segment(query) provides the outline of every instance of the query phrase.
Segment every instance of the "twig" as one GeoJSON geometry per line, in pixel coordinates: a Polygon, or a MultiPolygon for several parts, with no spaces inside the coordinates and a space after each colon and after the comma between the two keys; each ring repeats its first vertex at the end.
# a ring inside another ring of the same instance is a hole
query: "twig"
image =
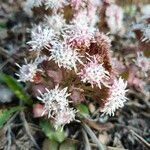
{"type": "Polygon", "coordinates": [[[149,92],[138,93],[138,94],[134,91],[130,89],[128,92],[128,94],[132,94],[136,95],[136,98],[141,99],[142,99],[145,104],[149,109],[150,107],[150,103],[149,102],[150,96],[149,92]]]}
{"type": "Polygon", "coordinates": [[[130,130],[130,132],[140,140],[149,148],[150,148],[150,143],[149,143],[142,137],[135,132],[136,131],[130,130]]]}
{"type": "Polygon", "coordinates": [[[25,130],[26,130],[27,134],[32,141],[35,146],[37,149],[37,150],[41,150],[37,143],[36,142],[33,136],[31,135],[30,130],[30,129],[27,122],[25,118],[24,112],[22,112],[20,113],[21,117],[22,121],[23,121],[25,130]]]}
{"type": "Polygon", "coordinates": [[[5,125],[6,128],[8,125],[10,125],[10,124],[16,117],[19,113],[20,112],[16,112],[7,122],[5,125]]]}
{"type": "MultiPolygon", "coordinates": [[[[108,146],[106,146],[107,148],[107,150],[127,150],[129,149],[120,148],[108,146]]],[[[82,142],[76,139],[66,138],[69,140],[73,143],[76,144],[82,144],[82,142]]],[[[89,142],[90,146],[97,148],[98,147],[97,144],[93,143],[90,142],[90,144],[89,142]]]]}
{"type": "Polygon", "coordinates": [[[116,123],[115,126],[123,128],[126,128],[128,131],[133,130],[137,131],[141,133],[144,132],[140,129],[132,126],[127,125],[129,126],[125,125],[116,123]]]}
{"type": "Polygon", "coordinates": [[[7,139],[8,143],[6,148],[3,149],[7,150],[11,150],[12,137],[11,136],[11,125],[8,126],[7,135],[7,139]]]}
{"type": "Polygon", "coordinates": [[[98,109],[93,112],[95,113],[93,113],[91,118],[92,118],[97,114],[99,114],[100,108],[98,108],[98,109]]]}
{"type": "Polygon", "coordinates": [[[83,122],[92,128],[100,132],[103,131],[110,129],[114,127],[111,123],[108,123],[104,125],[105,124],[101,124],[97,122],[86,118],[86,119],[83,120],[83,122]]]}
{"type": "Polygon", "coordinates": [[[107,146],[107,150],[127,150],[129,149],[119,148],[115,147],[107,146]]]}
{"type": "Polygon", "coordinates": [[[94,133],[90,128],[91,127],[87,126],[84,122],[83,125],[83,126],[85,130],[89,135],[94,143],[96,143],[99,149],[100,150],[106,150],[106,147],[99,141],[94,133]]]}
{"type": "Polygon", "coordinates": [[[82,131],[85,141],[85,150],[91,150],[91,148],[88,137],[86,132],[82,129],[82,131]]]}
{"type": "Polygon", "coordinates": [[[38,126],[32,123],[28,123],[30,127],[31,128],[32,128],[37,131],[41,131],[42,133],[42,129],[38,126]]]}

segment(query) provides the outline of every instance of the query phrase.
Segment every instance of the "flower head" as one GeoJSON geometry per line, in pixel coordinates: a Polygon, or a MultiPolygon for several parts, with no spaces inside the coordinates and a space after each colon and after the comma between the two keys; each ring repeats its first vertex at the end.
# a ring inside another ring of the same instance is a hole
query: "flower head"
{"type": "Polygon", "coordinates": [[[94,30],[95,30],[96,23],[100,20],[99,19],[96,12],[96,9],[91,8],[91,9],[92,10],[88,11],[85,9],[79,11],[74,17],[72,21],[72,24],[76,25],[78,27],[82,28],[82,29],[86,27],[87,28],[94,30]]]}
{"type": "Polygon", "coordinates": [[[57,85],[54,89],[50,90],[46,89],[47,92],[43,93],[40,92],[41,96],[37,98],[44,103],[44,110],[42,114],[42,115],[47,114],[48,114],[48,118],[52,118],[54,119],[55,127],[57,128],[59,126],[64,126],[64,125],[69,123],[75,119],[75,110],[74,110],[71,108],[69,108],[69,102],[67,98],[71,94],[67,93],[67,88],[61,89],[60,90],[58,86],[57,85]]]}
{"type": "Polygon", "coordinates": [[[123,28],[123,12],[122,8],[114,4],[111,4],[111,5],[107,7],[106,12],[106,19],[109,29],[110,27],[110,32],[114,34],[115,34],[123,28]]]}
{"type": "Polygon", "coordinates": [[[74,50],[70,47],[64,43],[57,43],[57,44],[55,43],[50,51],[51,51],[51,55],[49,59],[52,60],[53,60],[57,63],[59,67],[63,67],[67,69],[72,70],[73,67],[75,70],[76,72],[77,70],[76,64],[77,62],[82,63],[80,59],[81,56],[80,56],[76,50],[74,50]]]}
{"type": "Polygon", "coordinates": [[[105,70],[105,67],[104,69],[103,64],[100,64],[97,60],[95,56],[94,56],[84,67],[78,74],[80,77],[82,82],[83,80],[84,84],[86,82],[90,83],[92,86],[93,88],[93,85],[97,85],[100,89],[101,88],[101,84],[102,84],[107,87],[109,87],[107,81],[108,79],[109,81],[109,72],[105,70]]]}
{"type": "Polygon", "coordinates": [[[110,115],[114,116],[115,111],[118,109],[123,107],[124,105],[124,104],[128,98],[125,95],[127,91],[126,89],[127,85],[127,82],[123,82],[125,81],[121,78],[117,79],[119,80],[115,79],[113,84],[111,88],[110,89],[109,97],[108,98],[102,110],[100,111],[104,113],[102,114],[106,114],[112,116],[110,115]]]}
{"type": "Polygon", "coordinates": [[[79,13],[75,15],[70,24],[66,25],[63,29],[62,32],[63,37],[70,46],[74,48],[80,48],[78,49],[88,48],[90,45],[91,40],[94,38],[95,31],[98,30],[94,27],[95,25],[96,20],[94,16],[92,16],[92,21],[88,16],[87,18],[88,12],[85,10],[81,10],[83,11],[79,11],[79,13]]]}
{"type": "Polygon", "coordinates": [[[145,73],[143,74],[147,75],[146,72],[148,72],[150,69],[150,59],[144,56],[145,55],[141,52],[138,52],[137,54],[137,58],[135,62],[137,66],[141,68],[141,70],[145,73]]]}
{"type": "Polygon", "coordinates": [[[38,69],[38,62],[37,61],[28,63],[27,62],[26,58],[25,60],[25,64],[21,66],[18,64],[16,64],[20,69],[19,73],[17,73],[15,74],[19,77],[18,81],[26,82],[27,81],[33,82],[34,81],[34,77],[35,77],[37,72],[41,71],[42,70],[38,69]]]}
{"type": "Polygon", "coordinates": [[[55,125],[55,127],[56,129],[61,126],[63,127],[65,124],[69,124],[71,122],[75,120],[75,115],[77,111],[72,108],[68,108],[64,109],[61,113],[60,111],[59,113],[56,117],[54,121],[55,125]]]}
{"type": "Polygon", "coordinates": [[[54,89],[50,90],[46,89],[47,92],[43,94],[40,91],[41,96],[40,97],[36,97],[40,100],[45,104],[44,111],[42,115],[45,115],[43,114],[48,113],[48,117],[56,118],[55,117],[55,115],[60,111],[67,107],[68,107],[68,100],[67,98],[70,94],[67,93],[67,88],[65,88],[61,90],[60,90],[57,85],[54,89]]]}
{"type": "Polygon", "coordinates": [[[69,45],[74,48],[80,48],[78,49],[87,48],[90,46],[90,42],[91,40],[94,36],[93,37],[94,33],[93,28],[91,28],[86,25],[75,24],[73,25],[67,25],[65,29],[64,28],[63,36],[66,41],[68,44],[69,45]]]}
{"type": "Polygon", "coordinates": [[[45,18],[46,22],[50,27],[54,29],[55,32],[59,32],[61,29],[65,24],[65,20],[62,14],[58,13],[59,14],[54,14],[50,16],[46,16],[45,18]]]}
{"type": "Polygon", "coordinates": [[[39,51],[43,49],[44,48],[48,48],[50,47],[50,43],[53,39],[54,40],[55,37],[54,30],[49,28],[48,26],[43,26],[39,25],[35,27],[34,27],[31,32],[31,41],[27,42],[27,45],[28,43],[31,47],[31,50],[35,51],[39,51]]]}

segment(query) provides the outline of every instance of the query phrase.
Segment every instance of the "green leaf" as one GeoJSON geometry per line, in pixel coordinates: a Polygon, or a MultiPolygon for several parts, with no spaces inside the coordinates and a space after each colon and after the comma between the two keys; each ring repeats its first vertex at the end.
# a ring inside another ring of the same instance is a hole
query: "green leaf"
{"type": "Polygon", "coordinates": [[[89,112],[88,108],[85,104],[81,104],[79,105],[78,105],[77,109],[79,110],[79,114],[80,113],[84,116],[89,116],[89,112]]]}
{"type": "Polygon", "coordinates": [[[0,31],[2,29],[6,29],[7,27],[6,23],[0,23],[0,31]]]}
{"type": "Polygon", "coordinates": [[[15,95],[26,104],[31,105],[32,104],[32,100],[30,98],[25,92],[22,86],[20,85],[22,84],[20,84],[12,77],[8,75],[1,73],[0,76],[0,81],[1,81],[5,82],[15,95]]]}
{"type": "Polygon", "coordinates": [[[26,107],[17,106],[15,107],[13,107],[8,110],[7,109],[3,110],[1,110],[0,115],[0,128],[4,125],[11,116],[12,114],[16,112],[24,109],[26,107]]]}
{"type": "Polygon", "coordinates": [[[60,145],[59,150],[76,150],[76,145],[71,142],[72,141],[67,140],[65,141],[60,145]]]}
{"type": "Polygon", "coordinates": [[[62,142],[64,141],[66,137],[64,131],[63,131],[60,129],[55,130],[52,126],[49,121],[45,120],[42,120],[40,123],[40,125],[43,131],[47,137],[51,140],[53,140],[61,143],[62,142]]]}

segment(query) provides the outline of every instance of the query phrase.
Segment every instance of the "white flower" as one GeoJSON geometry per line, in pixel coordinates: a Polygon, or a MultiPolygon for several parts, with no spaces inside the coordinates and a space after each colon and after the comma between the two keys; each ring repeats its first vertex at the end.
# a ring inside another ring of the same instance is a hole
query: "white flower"
{"type": "Polygon", "coordinates": [[[144,74],[147,75],[146,72],[148,72],[150,69],[150,59],[144,56],[143,52],[138,52],[137,54],[137,58],[135,62],[138,67],[140,67],[144,74]]]}
{"type": "Polygon", "coordinates": [[[105,81],[109,80],[109,72],[105,70],[105,69],[101,63],[100,65],[96,58],[95,55],[92,59],[94,60],[90,60],[78,74],[80,77],[82,82],[83,81],[85,83],[87,82],[91,84],[93,88],[94,85],[96,85],[100,88],[101,88],[101,84],[106,85],[104,86],[109,87],[107,82],[105,81]]]}
{"type": "Polygon", "coordinates": [[[80,12],[76,15],[75,16],[72,21],[71,20],[72,25],[76,25],[77,27],[82,28],[87,27],[89,23],[89,18],[87,16],[87,11],[85,10],[81,10],[83,11],[78,11],[80,12]]]}
{"type": "Polygon", "coordinates": [[[64,125],[69,123],[74,120],[75,120],[75,115],[76,111],[72,108],[69,108],[69,102],[67,98],[71,94],[67,93],[67,88],[61,89],[60,90],[58,84],[54,89],[50,90],[46,89],[46,92],[42,94],[40,91],[39,91],[41,95],[40,97],[36,97],[44,103],[44,110],[42,114],[42,115],[47,114],[48,114],[48,118],[53,118],[54,120],[54,125],[56,129],[60,126],[64,126],[64,125]]]}
{"type": "Polygon", "coordinates": [[[68,5],[68,4],[67,0],[45,0],[45,3],[44,3],[46,7],[46,9],[50,8],[55,11],[56,11],[60,8],[64,7],[64,6],[68,5]]]}
{"type": "Polygon", "coordinates": [[[92,40],[94,39],[94,35],[97,30],[98,29],[94,27],[97,21],[96,20],[94,16],[97,16],[95,15],[91,17],[88,17],[88,12],[85,10],[81,10],[83,11],[79,11],[77,15],[76,14],[70,24],[67,25],[63,27],[62,31],[62,35],[63,37],[66,41],[71,47],[80,49],[84,49],[89,47],[91,43],[91,39],[92,40]]]}
{"type": "Polygon", "coordinates": [[[54,14],[50,16],[46,16],[45,18],[46,22],[50,27],[54,29],[54,31],[59,32],[61,29],[65,24],[65,20],[62,14],[58,13],[59,14],[54,14]]]}
{"type": "Polygon", "coordinates": [[[89,14],[85,8],[84,10],[80,10],[77,15],[76,14],[71,23],[75,25],[80,28],[82,28],[82,29],[86,27],[86,28],[89,27],[87,28],[92,28],[93,26],[93,30],[95,30],[94,27],[99,20],[99,19],[96,13],[96,10],[93,10],[92,13],[89,14]]]}
{"type": "Polygon", "coordinates": [[[111,5],[107,7],[106,12],[106,20],[108,25],[110,29],[110,31],[111,33],[115,34],[123,28],[123,12],[122,8],[114,4],[111,4],[111,5]]]}
{"type": "Polygon", "coordinates": [[[35,80],[33,79],[36,74],[36,73],[41,71],[42,70],[38,69],[38,62],[36,61],[28,63],[27,62],[26,58],[25,60],[25,64],[21,66],[18,64],[16,64],[20,69],[19,73],[17,73],[15,74],[19,77],[18,81],[26,82],[27,81],[33,82],[35,80]]]}
{"type": "Polygon", "coordinates": [[[77,70],[76,64],[77,62],[82,63],[80,59],[81,56],[80,56],[76,50],[74,50],[70,47],[64,43],[57,43],[57,44],[55,43],[50,51],[51,51],[51,55],[49,59],[50,60],[54,60],[55,62],[56,63],[57,63],[59,67],[63,67],[67,69],[72,70],[74,68],[76,72],[77,70]]]}
{"type": "Polygon", "coordinates": [[[36,97],[43,102],[45,106],[44,107],[44,112],[41,114],[44,115],[46,113],[48,113],[48,117],[56,118],[55,117],[55,115],[60,111],[64,110],[64,108],[68,107],[68,100],[67,98],[70,94],[67,93],[67,88],[65,88],[61,90],[60,91],[59,86],[56,86],[54,89],[50,90],[46,89],[47,92],[43,94],[40,91],[41,96],[40,97],[36,97]]]}
{"type": "Polygon", "coordinates": [[[67,25],[63,30],[62,33],[63,33],[62,35],[63,37],[70,46],[74,48],[88,48],[90,45],[91,39],[94,39],[94,33],[95,31],[93,27],[90,27],[85,24],[85,25],[81,23],[82,24],[78,23],[80,24],[67,25]]]}
{"type": "Polygon", "coordinates": [[[125,102],[127,101],[125,100],[129,100],[128,99],[125,95],[127,91],[126,89],[127,85],[127,82],[123,82],[125,81],[121,78],[117,79],[119,80],[115,79],[113,84],[111,88],[110,89],[109,97],[108,98],[105,104],[104,103],[104,108],[100,111],[104,113],[102,114],[106,114],[112,116],[110,115],[114,116],[115,111],[118,109],[123,107],[125,102]]]}
{"type": "Polygon", "coordinates": [[[35,51],[39,51],[43,49],[44,48],[49,48],[50,46],[51,41],[54,40],[55,37],[54,30],[49,28],[48,26],[43,26],[39,25],[35,27],[34,27],[31,32],[31,41],[27,42],[27,45],[28,43],[31,47],[31,50],[35,51]]]}
{"type": "Polygon", "coordinates": [[[72,108],[67,108],[65,109],[57,114],[57,115],[54,122],[55,122],[55,127],[56,129],[61,126],[63,127],[65,124],[69,124],[71,122],[75,120],[75,116],[77,111],[72,108]]]}
{"type": "Polygon", "coordinates": [[[142,42],[150,42],[150,25],[145,26],[142,30],[143,32],[143,37],[142,42]]]}

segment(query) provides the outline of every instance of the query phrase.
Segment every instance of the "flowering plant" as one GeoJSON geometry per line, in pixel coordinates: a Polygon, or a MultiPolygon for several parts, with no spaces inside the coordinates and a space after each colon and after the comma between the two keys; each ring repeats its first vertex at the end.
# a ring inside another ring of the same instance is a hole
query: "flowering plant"
{"type": "Polygon", "coordinates": [[[131,1],[117,0],[14,0],[2,1],[0,23],[0,89],[0,101],[1,105],[0,112],[0,118],[1,136],[0,149],[42,149],[70,149],[84,149],[88,150],[93,149],[99,149],[103,150],[107,149],[122,148],[144,149],[149,146],[148,140],[149,124],[149,102],[150,97],[149,93],[150,87],[150,53],[149,49],[150,45],[150,4],[147,5],[148,0],[131,1]],[[137,139],[141,140],[140,144],[137,139]]]}
{"type": "MultiPolygon", "coordinates": [[[[127,82],[122,79],[119,75],[115,74],[112,63],[111,52],[111,40],[108,35],[99,29],[97,24],[99,20],[98,9],[105,6],[105,3],[97,3],[91,0],[87,0],[83,1],[79,0],[66,0],[56,1],[46,0],[32,1],[32,3],[28,0],[25,4],[24,9],[27,10],[31,8],[44,6],[46,10],[49,9],[52,11],[50,16],[45,16],[42,22],[35,26],[31,30],[31,40],[27,42],[29,49],[29,55],[35,57],[30,60],[25,60],[25,64],[21,65],[17,64],[20,69],[16,75],[19,77],[18,81],[25,82],[30,82],[37,96],[37,105],[41,105],[41,113],[34,116],[38,117],[45,116],[49,118],[56,128],[61,127],[73,121],[76,121],[76,117],[78,113],[77,107],[82,101],[85,102],[87,98],[95,99],[99,105],[100,109],[100,113],[104,114],[114,115],[117,109],[123,107],[127,99],[126,96],[126,92],[127,82]],[[72,14],[71,18],[65,17],[67,5],[73,8],[70,10],[72,14]],[[84,98],[80,100],[81,94],[84,98]],[[39,89],[37,85],[41,85],[39,89]],[[37,88],[34,88],[35,84],[37,88]],[[90,96],[93,95],[93,98],[90,96]]],[[[110,3],[106,10],[106,20],[111,33],[115,34],[121,30],[123,14],[122,10],[119,6],[110,3]],[[120,16],[115,17],[119,10],[120,16]],[[117,22],[117,26],[113,25],[117,22]],[[113,17],[109,16],[110,13],[113,17]]],[[[35,114],[36,110],[34,110],[35,114]]]]}

